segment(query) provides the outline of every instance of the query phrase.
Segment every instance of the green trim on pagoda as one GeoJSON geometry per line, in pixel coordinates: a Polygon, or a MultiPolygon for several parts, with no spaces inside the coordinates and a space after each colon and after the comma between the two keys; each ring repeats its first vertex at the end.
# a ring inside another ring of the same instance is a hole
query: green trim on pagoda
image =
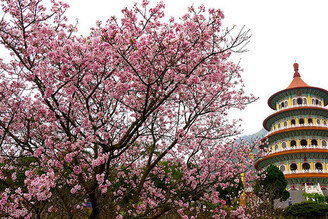
{"type": "Polygon", "coordinates": [[[276,153],[272,153],[266,156],[259,160],[255,163],[255,168],[258,170],[263,168],[271,164],[284,161],[291,160],[301,159],[305,157],[309,159],[311,158],[324,159],[328,158],[328,150],[326,149],[316,149],[310,148],[312,149],[301,148],[297,148],[299,149],[294,149],[282,151],[276,153]]]}
{"type": "Polygon", "coordinates": [[[305,135],[312,136],[328,136],[328,127],[316,126],[299,126],[297,127],[287,128],[272,132],[273,133],[268,134],[265,138],[269,138],[269,142],[273,142],[280,139],[289,138],[297,136],[307,136],[305,135]]]}
{"type": "MultiPolygon", "coordinates": [[[[267,117],[263,122],[263,126],[266,130],[270,131],[273,124],[278,121],[282,119],[290,119],[290,117],[294,117],[297,116],[302,115],[303,118],[308,117],[311,115],[324,117],[328,119],[328,110],[327,108],[312,106],[303,106],[301,107],[293,107],[284,109],[276,112],[267,117]]],[[[296,117],[299,118],[301,117],[296,117]]]]}
{"type": "Polygon", "coordinates": [[[328,91],[324,89],[316,87],[296,87],[298,88],[294,88],[282,90],[272,95],[268,100],[268,105],[274,110],[276,110],[276,104],[280,102],[282,100],[291,97],[302,96],[300,95],[308,96],[308,95],[312,96],[316,96],[321,97],[324,101],[324,105],[325,107],[328,103],[328,91]]]}
{"type": "MultiPolygon", "coordinates": [[[[300,158],[290,157],[286,157],[289,159],[284,160],[280,160],[274,163],[271,164],[279,167],[283,165],[285,166],[285,170],[283,171],[290,171],[290,166],[293,162],[294,163],[298,165],[300,163],[301,165],[306,162],[309,163],[313,162],[314,165],[319,162],[320,163],[324,166],[325,164],[327,168],[328,160],[326,155],[324,158],[319,158],[314,156],[317,154],[313,153],[309,153],[309,154],[303,154],[300,158]],[[287,165],[288,163],[289,167],[287,169],[287,165]],[[306,157],[306,161],[304,158],[306,157]],[[307,156],[305,155],[309,155],[307,156]]],[[[324,171],[326,171],[325,169],[324,171]]],[[[315,166],[314,167],[315,169],[315,166]]],[[[324,167],[323,168],[324,170],[324,167]]]]}
{"type": "MultiPolygon", "coordinates": [[[[291,184],[297,184],[296,189],[300,188],[299,185],[299,184],[308,183],[313,183],[315,186],[318,183],[320,183],[321,187],[322,185],[326,185],[328,182],[328,181],[325,175],[319,175],[319,177],[310,175],[299,175],[298,177],[294,178],[286,178],[287,181],[290,187],[293,185],[291,184]]],[[[293,174],[289,174],[287,175],[291,175],[293,174]]],[[[324,174],[326,173],[321,173],[324,174]]],[[[306,174],[305,172],[304,174],[306,174]]]]}

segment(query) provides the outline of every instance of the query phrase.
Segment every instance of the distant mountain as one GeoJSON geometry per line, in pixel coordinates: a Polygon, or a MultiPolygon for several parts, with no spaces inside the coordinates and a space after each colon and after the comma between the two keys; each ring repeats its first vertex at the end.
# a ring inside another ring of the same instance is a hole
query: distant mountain
{"type": "Polygon", "coordinates": [[[240,139],[247,140],[245,141],[251,142],[257,138],[261,138],[265,136],[266,135],[268,131],[263,128],[264,129],[262,129],[256,133],[255,133],[251,135],[246,135],[241,137],[240,139]]]}
{"type": "MultiPolygon", "coordinates": [[[[268,131],[263,128],[259,131],[251,135],[246,135],[241,137],[236,141],[238,142],[242,142],[240,141],[244,140],[248,142],[251,143],[257,138],[261,138],[265,136],[268,132],[268,131]]],[[[251,152],[253,155],[258,154],[258,146],[254,147],[251,151],[251,152]]]]}

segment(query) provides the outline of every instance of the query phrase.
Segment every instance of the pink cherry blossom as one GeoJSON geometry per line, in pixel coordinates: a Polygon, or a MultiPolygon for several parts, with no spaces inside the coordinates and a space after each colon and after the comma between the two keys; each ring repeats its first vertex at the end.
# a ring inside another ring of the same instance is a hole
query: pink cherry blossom
{"type": "Polygon", "coordinates": [[[0,43],[11,54],[11,60],[7,62],[0,59],[0,127],[1,144],[0,155],[0,179],[4,182],[4,189],[0,191],[0,216],[18,218],[44,217],[54,211],[58,217],[82,217],[86,203],[91,203],[91,218],[121,217],[125,214],[134,217],[159,217],[169,212],[177,212],[182,218],[187,218],[189,213],[195,218],[203,212],[210,213],[219,217],[227,217],[231,214],[236,217],[248,216],[241,208],[226,213],[225,202],[218,191],[236,185],[244,172],[245,185],[256,176],[252,167],[254,161],[250,153],[252,145],[245,142],[236,143],[236,137],[241,133],[239,120],[227,120],[231,108],[243,109],[257,98],[244,92],[241,68],[231,58],[234,51],[242,52],[250,37],[249,32],[243,29],[236,33],[233,28],[221,28],[224,16],[222,10],[190,7],[180,19],[166,19],[163,1],[151,8],[149,1],[145,0],[130,9],[123,9],[121,19],[112,16],[104,23],[98,22],[88,36],[81,36],[76,32],[77,26],[70,24],[65,14],[69,4],[53,0],[48,10],[40,0],[3,0],[1,7],[3,14],[0,23],[0,43]]]}
{"type": "Polygon", "coordinates": [[[83,171],[81,169],[79,166],[75,166],[73,169],[74,173],[78,175],[79,174],[83,171]]]}

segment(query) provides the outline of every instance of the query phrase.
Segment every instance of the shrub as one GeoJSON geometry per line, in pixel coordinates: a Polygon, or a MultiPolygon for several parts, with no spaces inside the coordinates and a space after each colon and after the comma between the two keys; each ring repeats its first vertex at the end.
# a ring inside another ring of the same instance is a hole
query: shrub
{"type": "Polygon", "coordinates": [[[302,196],[304,196],[304,197],[309,199],[310,201],[314,201],[318,203],[324,203],[326,198],[324,197],[326,196],[316,193],[303,193],[302,196]]]}
{"type": "Polygon", "coordinates": [[[328,205],[323,203],[319,203],[311,201],[303,201],[305,202],[297,203],[286,208],[284,212],[284,216],[290,217],[291,216],[303,218],[322,218],[326,216],[328,216],[328,205]]]}

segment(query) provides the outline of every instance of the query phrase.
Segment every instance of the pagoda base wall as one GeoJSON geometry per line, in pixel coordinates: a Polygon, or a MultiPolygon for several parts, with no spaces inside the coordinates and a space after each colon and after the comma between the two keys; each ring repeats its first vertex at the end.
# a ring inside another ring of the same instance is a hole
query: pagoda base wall
{"type": "Polygon", "coordinates": [[[304,190],[305,188],[305,184],[309,186],[315,186],[319,183],[322,190],[327,190],[328,182],[328,178],[324,177],[303,177],[301,178],[288,178],[286,179],[288,183],[287,189],[290,190],[304,190]]]}

